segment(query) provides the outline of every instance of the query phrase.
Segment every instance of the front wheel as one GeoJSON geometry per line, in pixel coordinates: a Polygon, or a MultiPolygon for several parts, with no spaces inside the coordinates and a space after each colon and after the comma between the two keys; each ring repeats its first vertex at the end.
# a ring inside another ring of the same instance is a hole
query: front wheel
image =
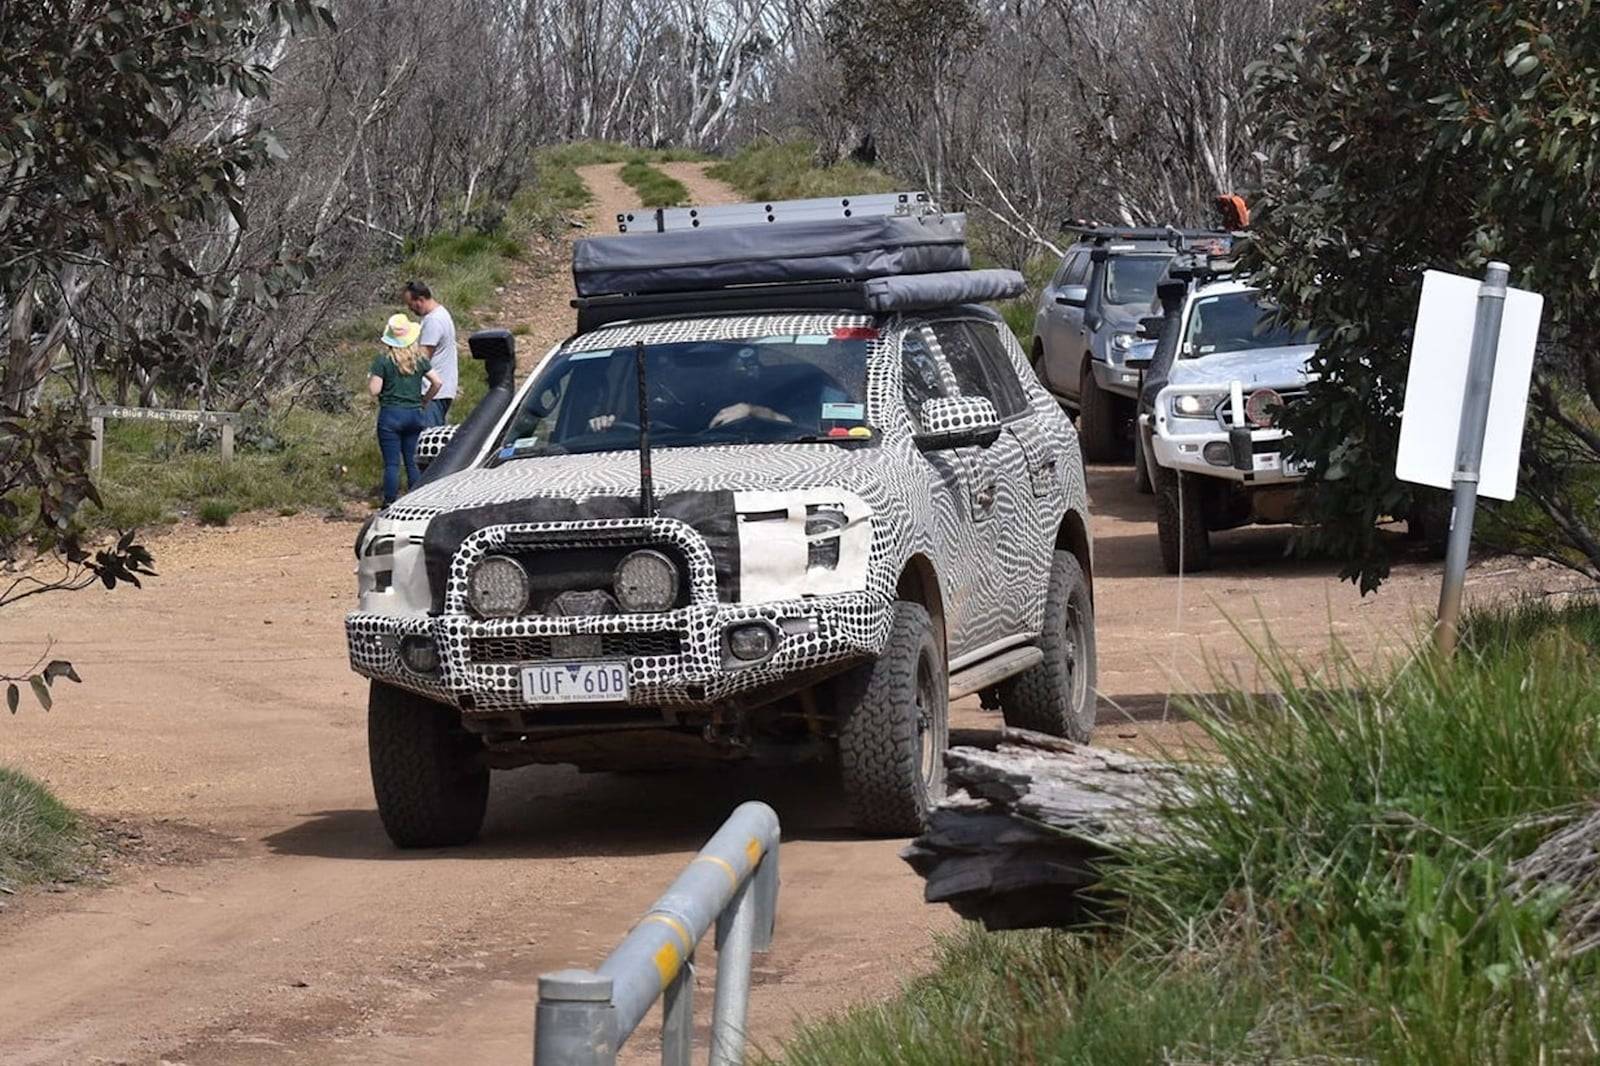
{"type": "Polygon", "coordinates": [[[461,727],[458,711],[405,690],[374,682],[370,686],[368,728],[371,775],[380,818],[391,841],[400,848],[441,847],[468,843],[477,837],[486,811],[490,772],[484,759],[482,742],[461,727]]]}
{"type": "Polygon", "coordinates": [[[1201,482],[1199,477],[1155,466],[1152,471],[1157,507],[1158,538],[1163,565],[1168,573],[1196,572],[1209,569],[1211,565],[1209,534],[1204,518],[1201,482]]]}
{"type": "Polygon", "coordinates": [[[839,730],[839,751],[844,790],[857,828],[867,832],[894,835],[913,835],[923,830],[929,811],[945,792],[943,754],[948,744],[948,680],[942,645],[928,612],[919,604],[901,600],[895,604],[890,638],[878,658],[847,675],[841,690],[844,717],[839,730]]]}
{"type": "Polygon", "coordinates": [[[1086,366],[1080,384],[1080,404],[1079,431],[1084,459],[1091,462],[1109,462],[1118,458],[1118,447],[1115,396],[1101,389],[1091,368],[1086,366]]]}
{"type": "Polygon", "coordinates": [[[1000,684],[999,691],[1005,724],[1083,742],[1089,741],[1096,715],[1096,654],[1093,606],[1086,577],[1078,560],[1070,552],[1055,551],[1045,601],[1043,624],[1039,645],[1044,657],[1040,663],[1000,684]]]}

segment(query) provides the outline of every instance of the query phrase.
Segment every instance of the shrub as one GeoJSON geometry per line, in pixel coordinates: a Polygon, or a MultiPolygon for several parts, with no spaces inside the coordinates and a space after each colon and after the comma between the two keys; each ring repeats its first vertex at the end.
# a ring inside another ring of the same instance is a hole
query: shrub
{"type": "Polygon", "coordinates": [[[229,501],[214,499],[209,499],[201,502],[197,512],[197,516],[202,525],[226,526],[238,509],[237,505],[229,501]]]}

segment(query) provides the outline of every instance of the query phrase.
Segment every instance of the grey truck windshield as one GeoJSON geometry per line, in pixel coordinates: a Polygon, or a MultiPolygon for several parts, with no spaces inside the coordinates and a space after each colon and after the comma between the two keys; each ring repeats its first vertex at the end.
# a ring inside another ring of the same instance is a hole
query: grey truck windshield
{"type": "MultiPolygon", "coordinates": [[[[863,443],[873,438],[866,402],[867,340],[863,337],[830,335],[775,336],[643,345],[651,447],[663,448],[741,444],[812,442],[863,443]]],[[[640,431],[637,347],[564,352],[551,359],[528,389],[495,454],[500,461],[530,456],[626,450],[637,446],[640,431]]]]}

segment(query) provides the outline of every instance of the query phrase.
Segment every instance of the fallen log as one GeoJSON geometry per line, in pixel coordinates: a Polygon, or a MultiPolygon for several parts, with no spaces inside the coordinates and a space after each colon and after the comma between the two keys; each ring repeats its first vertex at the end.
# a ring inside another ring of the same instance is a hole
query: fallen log
{"type": "Polygon", "coordinates": [[[901,855],[925,881],[925,901],[947,904],[963,917],[980,921],[991,930],[1079,924],[1103,911],[1105,901],[1090,891],[1101,881],[1103,868],[1127,845],[1159,838],[1165,828],[1158,811],[1186,796],[1182,767],[1006,727],[996,748],[950,748],[945,757],[950,793],[931,814],[927,829],[901,855]]]}

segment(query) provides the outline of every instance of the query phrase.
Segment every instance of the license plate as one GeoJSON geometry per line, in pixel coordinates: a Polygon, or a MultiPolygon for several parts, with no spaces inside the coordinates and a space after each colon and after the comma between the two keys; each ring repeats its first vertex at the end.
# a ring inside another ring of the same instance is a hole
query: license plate
{"type": "Polygon", "coordinates": [[[1253,469],[1257,472],[1274,471],[1279,469],[1280,453],[1274,452],[1270,453],[1258,453],[1253,456],[1253,469]]]}
{"type": "Polygon", "coordinates": [[[525,701],[532,704],[597,702],[620,702],[628,699],[628,671],[624,662],[559,662],[527,667],[522,670],[522,693],[525,701]]]}

